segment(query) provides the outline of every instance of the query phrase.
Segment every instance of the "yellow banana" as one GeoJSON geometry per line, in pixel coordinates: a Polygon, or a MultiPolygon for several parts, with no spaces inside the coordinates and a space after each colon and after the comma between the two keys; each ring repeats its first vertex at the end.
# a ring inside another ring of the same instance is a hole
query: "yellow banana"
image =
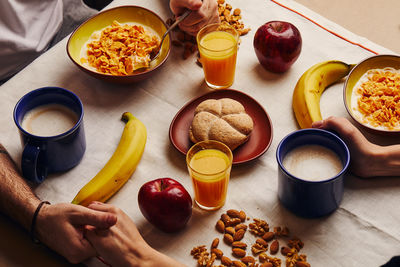
{"type": "Polygon", "coordinates": [[[142,156],[145,146],[147,135],[146,128],[142,122],[136,118],[129,112],[124,112],[121,118],[126,124],[119,143],[113,155],[106,164],[95,177],[90,180],[78,193],[71,203],[86,206],[93,201],[105,202],[125,184],[134,172],[142,156]]]}
{"type": "Polygon", "coordinates": [[[320,109],[320,98],[325,88],[345,77],[355,65],[350,65],[340,61],[331,60],[316,64],[306,71],[298,81],[294,90],[292,106],[298,123],[301,128],[310,128],[313,121],[322,120],[320,109]]]}

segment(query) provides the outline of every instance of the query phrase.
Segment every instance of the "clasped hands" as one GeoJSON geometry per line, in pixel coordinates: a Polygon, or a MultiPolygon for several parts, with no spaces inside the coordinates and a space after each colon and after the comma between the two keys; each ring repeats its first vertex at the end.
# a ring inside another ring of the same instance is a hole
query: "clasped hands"
{"type": "Polygon", "coordinates": [[[162,262],[164,266],[182,266],[171,258],[158,252],[149,246],[144,240],[137,229],[133,221],[120,209],[112,205],[97,202],[93,202],[87,208],[82,206],[71,204],[63,203],[51,205],[44,205],[37,218],[37,222],[36,233],[39,240],[63,256],[71,263],[78,263],[92,257],[99,256],[106,262],[113,266],[145,266],[154,266],[162,262]]]}

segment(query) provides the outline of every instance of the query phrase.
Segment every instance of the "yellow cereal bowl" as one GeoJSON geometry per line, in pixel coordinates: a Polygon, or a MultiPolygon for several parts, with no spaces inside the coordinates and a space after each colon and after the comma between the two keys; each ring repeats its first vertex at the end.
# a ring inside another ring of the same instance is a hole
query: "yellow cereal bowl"
{"type": "Polygon", "coordinates": [[[361,125],[368,131],[373,133],[384,134],[399,134],[400,130],[390,130],[374,127],[361,121],[355,114],[355,111],[351,108],[353,90],[355,90],[355,87],[360,78],[369,70],[376,69],[381,69],[389,67],[400,70],[400,56],[394,55],[376,55],[368,58],[362,61],[355,66],[350,73],[347,78],[344,85],[344,103],[348,113],[355,121],[361,125]]]}
{"type": "Polygon", "coordinates": [[[81,64],[81,50],[90,37],[93,33],[111,25],[113,21],[117,21],[122,24],[127,23],[137,23],[148,27],[155,31],[159,35],[160,39],[167,29],[166,25],[160,17],[155,13],[145,8],[137,6],[121,6],[103,11],[89,19],[77,28],[71,35],[67,44],[67,53],[71,60],[82,70],[92,76],[108,82],[121,83],[133,83],[147,78],[160,68],[165,62],[169,55],[171,44],[170,36],[166,37],[163,43],[160,54],[151,64],[150,68],[138,70],[129,75],[116,75],[100,73],[92,69],[81,64]]]}

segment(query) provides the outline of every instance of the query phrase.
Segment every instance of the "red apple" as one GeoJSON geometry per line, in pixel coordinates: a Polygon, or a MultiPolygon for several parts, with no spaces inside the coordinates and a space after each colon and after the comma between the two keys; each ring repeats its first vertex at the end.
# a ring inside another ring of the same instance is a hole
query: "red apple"
{"type": "Polygon", "coordinates": [[[270,21],[259,27],[254,37],[253,44],[258,60],[263,67],[271,72],[280,73],[287,71],[294,62],[296,61],[300,54],[302,45],[302,39],[299,31],[295,26],[288,22],[282,21],[270,21]]]}
{"type": "Polygon", "coordinates": [[[161,230],[167,232],[174,232],[180,230],[185,227],[192,214],[192,198],[183,186],[178,182],[170,178],[161,178],[145,183],[140,189],[138,195],[138,202],[141,212],[148,221],[161,230]]]}

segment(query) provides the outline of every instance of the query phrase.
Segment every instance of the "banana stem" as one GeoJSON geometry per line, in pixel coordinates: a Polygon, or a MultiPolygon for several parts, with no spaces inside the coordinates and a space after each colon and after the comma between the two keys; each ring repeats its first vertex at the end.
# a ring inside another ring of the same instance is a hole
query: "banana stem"
{"type": "Polygon", "coordinates": [[[135,117],[129,112],[124,112],[122,115],[121,120],[125,122],[126,123],[131,120],[135,119],[135,117]]]}

